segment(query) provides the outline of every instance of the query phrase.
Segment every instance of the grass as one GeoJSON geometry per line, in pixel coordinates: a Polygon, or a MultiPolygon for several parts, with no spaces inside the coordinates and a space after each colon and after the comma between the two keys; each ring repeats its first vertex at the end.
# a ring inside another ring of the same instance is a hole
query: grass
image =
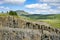
{"type": "MultiPolygon", "coordinates": [[[[28,17],[23,16],[19,16],[13,15],[14,17],[19,18],[22,20],[30,21],[34,21],[32,20],[28,17]]],[[[13,16],[8,14],[4,13],[6,14],[0,13],[0,16],[4,17],[11,16],[13,16]]]]}
{"type": "MultiPolygon", "coordinates": [[[[60,28],[60,19],[33,19],[28,17],[22,16],[13,16],[19,18],[23,20],[34,22],[41,21],[45,22],[49,24],[53,27],[58,28],[60,28]]],[[[10,16],[12,15],[4,14],[0,14],[0,16],[10,16]]]]}
{"type": "Polygon", "coordinates": [[[22,16],[20,17],[24,20],[28,20],[32,22],[41,22],[39,21],[45,22],[49,24],[53,27],[56,28],[60,28],[60,19],[33,19],[28,17],[22,16]]]}
{"type": "Polygon", "coordinates": [[[8,16],[8,14],[6,14],[0,13],[0,16],[8,16]]]}
{"type": "Polygon", "coordinates": [[[51,26],[56,28],[60,28],[60,20],[54,19],[45,19],[43,20],[39,20],[37,21],[42,21],[47,23],[51,25],[51,26]]]}

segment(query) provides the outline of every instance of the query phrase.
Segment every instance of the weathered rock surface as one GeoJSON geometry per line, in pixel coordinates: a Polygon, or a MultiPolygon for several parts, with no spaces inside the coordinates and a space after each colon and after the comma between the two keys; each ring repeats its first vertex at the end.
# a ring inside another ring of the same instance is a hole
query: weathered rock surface
{"type": "Polygon", "coordinates": [[[39,23],[33,22],[29,22],[16,17],[10,16],[8,16],[4,17],[0,16],[0,40],[60,40],[60,29],[54,28],[53,28],[47,24],[41,22],[39,23]]]}

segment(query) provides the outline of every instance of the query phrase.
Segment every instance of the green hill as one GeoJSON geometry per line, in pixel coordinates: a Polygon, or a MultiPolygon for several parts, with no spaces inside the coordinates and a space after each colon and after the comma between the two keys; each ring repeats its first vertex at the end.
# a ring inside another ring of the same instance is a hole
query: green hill
{"type": "Polygon", "coordinates": [[[28,13],[22,10],[16,10],[16,13],[19,15],[27,15],[28,13]]]}
{"type": "Polygon", "coordinates": [[[22,16],[29,17],[31,20],[36,21],[40,21],[38,22],[42,21],[45,22],[49,24],[53,27],[60,28],[60,14],[52,14],[46,15],[36,14],[32,14],[30,15],[24,15],[22,16]]]}
{"type": "Polygon", "coordinates": [[[30,17],[32,19],[60,19],[60,14],[51,14],[47,15],[35,14],[32,14],[28,15],[24,15],[22,16],[30,17]]]}
{"type": "MultiPolygon", "coordinates": [[[[49,14],[45,15],[39,14],[28,14],[27,12],[20,10],[15,11],[17,12],[18,16],[20,16],[20,18],[24,20],[35,21],[42,22],[40,21],[48,23],[49,24],[53,27],[60,28],[60,14],[49,14]]],[[[9,14],[0,14],[0,16],[7,16],[9,14]]]]}

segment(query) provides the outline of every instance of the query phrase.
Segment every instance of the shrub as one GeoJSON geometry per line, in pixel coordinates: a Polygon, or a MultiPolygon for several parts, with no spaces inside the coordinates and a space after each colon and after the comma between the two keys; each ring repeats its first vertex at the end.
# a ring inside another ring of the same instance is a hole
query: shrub
{"type": "Polygon", "coordinates": [[[17,13],[15,11],[11,11],[10,10],[9,15],[13,15],[17,16],[17,13]]]}

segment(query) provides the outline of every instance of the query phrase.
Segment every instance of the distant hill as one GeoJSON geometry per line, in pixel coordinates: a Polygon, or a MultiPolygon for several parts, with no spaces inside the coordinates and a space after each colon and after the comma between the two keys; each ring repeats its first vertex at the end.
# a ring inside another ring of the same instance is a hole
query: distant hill
{"type": "MultiPolygon", "coordinates": [[[[44,22],[49,24],[53,27],[60,28],[60,14],[49,14],[45,15],[39,14],[28,14],[27,12],[19,10],[16,11],[18,15],[17,17],[21,17],[19,18],[25,20],[29,21],[27,20],[34,22],[44,22]]],[[[2,14],[1,12],[0,16],[8,16],[9,14],[8,13],[4,14],[6,13],[2,14]]]]}
{"type": "Polygon", "coordinates": [[[32,14],[28,15],[24,15],[22,16],[30,17],[32,19],[60,19],[60,14],[50,14],[46,15],[38,14],[32,14]]]}
{"type": "Polygon", "coordinates": [[[60,14],[45,14],[47,15],[39,14],[29,14],[29,13],[22,10],[16,10],[16,12],[19,16],[23,16],[28,17],[32,19],[60,19],[60,14]]]}
{"type": "Polygon", "coordinates": [[[16,10],[16,13],[19,15],[27,15],[28,13],[22,10],[16,10]]]}

